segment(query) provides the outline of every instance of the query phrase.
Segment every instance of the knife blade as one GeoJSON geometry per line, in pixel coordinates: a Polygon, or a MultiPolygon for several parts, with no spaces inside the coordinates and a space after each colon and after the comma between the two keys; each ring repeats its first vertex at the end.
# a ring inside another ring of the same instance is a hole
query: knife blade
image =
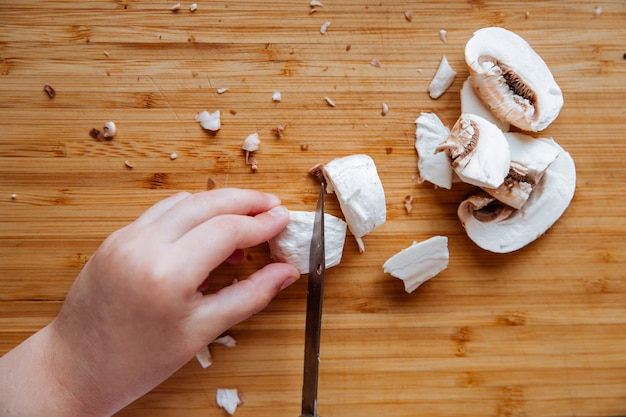
{"type": "Polygon", "coordinates": [[[306,319],[305,342],[303,386],[302,393],[302,413],[300,417],[317,417],[317,403],[319,356],[324,282],[325,270],[324,223],[324,208],[325,182],[322,178],[315,216],[310,251],[306,319]]]}

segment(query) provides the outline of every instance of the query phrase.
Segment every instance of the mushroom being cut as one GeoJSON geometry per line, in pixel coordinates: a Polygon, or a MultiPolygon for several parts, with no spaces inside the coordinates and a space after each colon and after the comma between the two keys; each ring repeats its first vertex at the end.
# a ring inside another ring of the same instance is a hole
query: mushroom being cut
{"type": "Polygon", "coordinates": [[[483,249],[497,253],[505,253],[517,250],[532,242],[545,233],[563,214],[573,198],[576,186],[576,173],[574,161],[569,154],[554,142],[559,151],[558,155],[545,171],[538,183],[521,209],[516,210],[500,202],[488,194],[476,195],[471,196],[460,204],[457,213],[470,239],[483,249]]]}
{"type": "Polygon", "coordinates": [[[421,242],[415,242],[410,246],[404,249],[387,260],[383,265],[384,272],[388,273],[404,282],[406,292],[411,293],[422,284],[447,268],[449,260],[448,242],[448,238],[444,236],[436,236],[421,242]]]}
{"type": "Polygon", "coordinates": [[[523,38],[511,31],[498,27],[489,27],[477,30],[465,45],[465,59],[470,71],[471,82],[476,92],[498,118],[526,131],[542,131],[556,119],[563,105],[563,95],[546,63],[523,38]]]}
{"type": "Polygon", "coordinates": [[[349,229],[354,236],[361,252],[365,250],[362,238],[381,225],[386,221],[386,203],[384,190],[373,159],[369,155],[361,154],[357,154],[334,159],[323,166],[323,174],[328,184],[328,192],[336,194],[342,212],[346,220],[349,229]]]}
{"type": "Polygon", "coordinates": [[[445,152],[450,158],[452,167],[462,181],[479,187],[498,188],[503,182],[509,171],[510,163],[510,154],[508,142],[499,128],[480,116],[464,113],[459,118],[452,129],[448,138],[437,147],[436,152],[445,152]]]}
{"type": "Polygon", "coordinates": [[[559,154],[559,148],[551,138],[536,138],[520,133],[509,132],[504,134],[508,142],[511,156],[511,162],[509,173],[501,186],[496,189],[483,188],[486,192],[500,201],[514,208],[518,209],[523,206],[549,166],[559,154]]]}
{"type": "Polygon", "coordinates": [[[450,134],[450,129],[444,125],[437,115],[433,113],[422,112],[416,120],[416,138],[415,145],[418,155],[418,165],[420,181],[428,181],[435,185],[443,188],[450,189],[452,185],[453,172],[446,154],[441,152],[437,153],[435,152],[437,148],[450,134]]]}
{"type": "MultiPolygon", "coordinates": [[[[309,256],[315,216],[315,212],[301,211],[289,211],[290,220],[285,229],[269,241],[270,255],[276,261],[289,263],[297,268],[301,274],[309,273],[309,256]]],[[[339,264],[342,257],[347,228],[346,222],[330,214],[324,213],[324,236],[326,269],[339,264]]]]}

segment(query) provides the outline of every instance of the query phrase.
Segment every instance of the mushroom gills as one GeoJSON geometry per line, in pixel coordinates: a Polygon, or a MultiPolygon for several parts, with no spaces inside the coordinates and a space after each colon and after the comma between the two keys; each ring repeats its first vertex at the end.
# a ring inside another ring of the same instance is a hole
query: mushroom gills
{"type": "Polygon", "coordinates": [[[329,193],[335,193],[349,230],[354,235],[361,253],[365,250],[362,238],[381,225],[386,221],[386,203],[384,190],[374,162],[370,156],[363,154],[357,154],[334,159],[323,166],[322,171],[328,185],[327,189],[329,193]]]}
{"type": "Polygon", "coordinates": [[[421,285],[447,268],[449,261],[448,238],[444,236],[435,236],[421,242],[415,242],[410,246],[402,250],[387,260],[383,265],[383,269],[385,273],[389,273],[393,276],[403,281],[406,292],[411,293],[421,285]]]}
{"type": "MultiPolygon", "coordinates": [[[[276,236],[269,241],[270,255],[276,261],[289,263],[297,268],[301,274],[307,274],[309,270],[309,259],[315,212],[303,211],[289,211],[290,219],[286,227],[276,236]]],[[[346,222],[328,213],[324,213],[324,240],[326,269],[337,265],[341,262],[347,229],[346,222]]]]}
{"type": "Polygon", "coordinates": [[[476,31],[465,46],[465,59],[470,71],[470,80],[477,94],[498,118],[526,131],[539,131],[544,129],[556,119],[563,105],[563,97],[562,92],[545,62],[522,37],[511,31],[497,27],[488,27],[476,31]]]}
{"type": "Polygon", "coordinates": [[[482,117],[464,112],[459,118],[452,129],[449,137],[436,148],[435,152],[446,152],[451,161],[452,167],[462,181],[479,187],[498,188],[503,182],[509,171],[510,163],[510,154],[508,142],[499,128],[482,117]]]}

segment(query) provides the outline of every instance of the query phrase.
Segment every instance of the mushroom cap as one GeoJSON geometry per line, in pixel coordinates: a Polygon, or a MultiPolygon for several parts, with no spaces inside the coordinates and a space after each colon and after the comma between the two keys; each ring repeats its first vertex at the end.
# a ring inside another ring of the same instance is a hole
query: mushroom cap
{"type": "Polygon", "coordinates": [[[362,237],[374,230],[386,221],[386,203],[384,190],[374,162],[370,156],[363,154],[356,154],[332,160],[323,166],[323,172],[328,184],[328,192],[335,192],[349,229],[356,239],[360,252],[365,251],[362,237]]]}
{"type": "Polygon", "coordinates": [[[542,235],[558,220],[568,207],[574,195],[576,184],[576,174],[575,165],[571,155],[554,142],[559,150],[558,155],[546,170],[541,179],[522,208],[518,210],[506,207],[491,197],[472,196],[460,204],[457,213],[470,239],[483,249],[497,253],[505,253],[517,250],[532,242],[542,235]]]}
{"type": "MultiPolygon", "coordinates": [[[[269,241],[270,255],[276,261],[289,263],[297,268],[301,274],[307,274],[309,270],[309,259],[315,212],[301,211],[289,211],[290,220],[286,227],[276,236],[269,241]]],[[[324,213],[324,239],[326,268],[330,268],[339,264],[342,257],[347,227],[344,221],[330,214],[324,213]]]]}
{"type": "Polygon", "coordinates": [[[418,154],[418,167],[421,180],[425,180],[443,188],[450,189],[452,184],[453,171],[450,165],[448,158],[445,153],[437,153],[435,152],[439,144],[445,140],[450,134],[450,129],[444,125],[436,114],[430,113],[422,112],[416,120],[416,136],[415,147],[418,154]]]}
{"type": "Polygon", "coordinates": [[[563,97],[562,92],[545,62],[522,37],[508,30],[498,27],[489,27],[478,30],[468,41],[465,48],[465,59],[471,73],[471,82],[476,92],[498,118],[524,130],[531,131],[541,131],[556,119],[563,105],[563,97]]]}

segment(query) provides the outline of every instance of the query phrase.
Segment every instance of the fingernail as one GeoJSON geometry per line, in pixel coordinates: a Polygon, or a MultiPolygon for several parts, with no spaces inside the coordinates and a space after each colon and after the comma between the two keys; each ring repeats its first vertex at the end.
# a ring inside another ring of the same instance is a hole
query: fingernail
{"type": "Polygon", "coordinates": [[[286,215],[287,215],[288,211],[286,207],[282,206],[276,206],[274,207],[268,211],[269,214],[275,217],[282,217],[286,215]]]}
{"type": "Polygon", "coordinates": [[[272,205],[277,205],[281,204],[281,200],[280,199],[277,195],[270,193],[265,193],[265,195],[269,198],[272,203],[272,205]]]}
{"type": "Polygon", "coordinates": [[[292,275],[285,279],[281,285],[280,290],[281,291],[290,286],[299,278],[300,278],[300,275],[292,275]]]}

